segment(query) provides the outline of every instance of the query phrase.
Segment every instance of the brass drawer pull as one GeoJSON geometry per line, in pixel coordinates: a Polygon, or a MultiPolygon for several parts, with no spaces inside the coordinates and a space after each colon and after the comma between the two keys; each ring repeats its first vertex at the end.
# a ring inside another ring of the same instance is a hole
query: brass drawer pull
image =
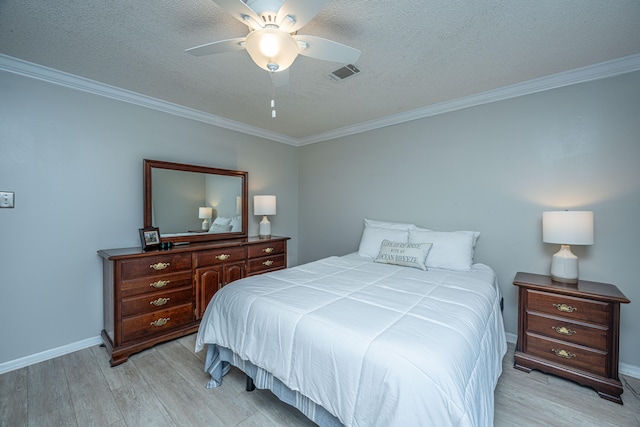
{"type": "Polygon", "coordinates": [[[150,304],[156,306],[156,307],[164,305],[171,299],[169,298],[158,298],[158,299],[151,301],[150,304]]]}
{"type": "Polygon", "coordinates": [[[170,318],[160,318],[150,323],[151,326],[155,326],[158,327],[166,325],[169,322],[170,318]]]}
{"type": "Polygon", "coordinates": [[[162,288],[168,285],[171,282],[168,280],[160,280],[150,283],[150,286],[155,288],[158,289],[162,288]]]}
{"type": "Polygon", "coordinates": [[[220,261],[224,261],[230,258],[232,256],[227,254],[226,254],[223,254],[215,256],[216,259],[220,261]]]}
{"type": "Polygon", "coordinates": [[[576,357],[576,355],[572,353],[570,353],[563,349],[562,350],[552,349],[552,352],[557,356],[566,359],[571,359],[576,357]]]}
{"type": "Polygon", "coordinates": [[[163,270],[170,266],[170,263],[166,263],[161,262],[154,264],[150,265],[150,268],[157,271],[163,270]]]}
{"type": "Polygon", "coordinates": [[[554,326],[551,328],[557,332],[557,333],[562,335],[571,336],[575,334],[576,332],[577,331],[573,330],[567,328],[563,326],[562,327],[554,326]]]}
{"type": "Polygon", "coordinates": [[[274,248],[272,247],[267,247],[269,248],[264,248],[263,251],[264,252],[268,254],[272,253],[274,250],[274,248]]]}
{"type": "Polygon", "coordinates": [[[270,266],[275,262],[271,260],[266,260],[268,261],[264,261],[262,264],[266,266],[270,266]]]}
{"type": "Polygon", "coordinates": [[[577,308],[563,303],[564,304],[553,304],[554,307],[559,311],[563,312],[567,312],[571,313],[572,312],[577,311],[577,308]]]}

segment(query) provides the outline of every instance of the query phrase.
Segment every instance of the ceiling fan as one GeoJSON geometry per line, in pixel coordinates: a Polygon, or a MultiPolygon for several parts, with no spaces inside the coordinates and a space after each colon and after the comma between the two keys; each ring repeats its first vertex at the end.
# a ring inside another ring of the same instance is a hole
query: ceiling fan
{"type": "Polygon", "coordinates": [[[249,27],[250,33],[245,37],[218,41],[187,49],[186,52],[196,56],[210,55],[245,49],[259,67],[271,73],[275,86],[281,86],[288,83],[288,69],[298,55],[345,64],[355,63],[361,54],[359,50],[324,38],[307,35],[298,35],[297,31],[310,21],[326,4],[327,0],[213,0],[220,6],[238,20],[249,27]]]}

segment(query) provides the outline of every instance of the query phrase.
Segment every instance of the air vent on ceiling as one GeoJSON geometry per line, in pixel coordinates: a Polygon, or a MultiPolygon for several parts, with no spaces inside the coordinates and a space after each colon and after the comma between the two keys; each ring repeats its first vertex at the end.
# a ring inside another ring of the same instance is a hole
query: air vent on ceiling
{"type": "Polygon", "coordinates": [[[349,64],[342,67],[332,72],[324,75],[331,80],[338,82],[342,81],[361,72],[355,65],[349,64]]]}

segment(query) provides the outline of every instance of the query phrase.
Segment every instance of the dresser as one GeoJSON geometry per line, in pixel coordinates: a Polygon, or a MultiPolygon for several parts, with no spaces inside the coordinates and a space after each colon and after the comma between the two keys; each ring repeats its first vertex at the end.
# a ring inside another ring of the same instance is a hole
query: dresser
{"type": "Polygon", "coordinates": [[[103,261],[104,325],[102,333],[103,341],[111,356],[110,365],[114,366],[127,361],[129,356],[159,343],[195,332],[210,300],[216,292],[225,285],[241,278],[286,268],[288,237],[273,237],[267,240],[254,237],[214,242],[179,245],[167,250],[143,251],[139,248],[110,249],[97,251],[103,261]]]}
{"type": "Polygon", "coordinates": [[[621,404],[622,385],[618,377],[620,304],[630,302],[615,285],[581,280],[576,284],[569,284],[552,281],[550,276],[519,272],[515,277],[513,284],[518,287],[518,340],[514,357],[514,367],[526,372],[535,369],[563,377],[595,389],[602,398],[621,404]]]}

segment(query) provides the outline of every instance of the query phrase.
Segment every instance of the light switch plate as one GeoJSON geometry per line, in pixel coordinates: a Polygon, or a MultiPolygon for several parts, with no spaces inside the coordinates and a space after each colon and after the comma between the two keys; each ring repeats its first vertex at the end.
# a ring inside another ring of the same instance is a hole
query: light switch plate
{"type": "Polygon", "coordinates": [[[12,192],[0,191],[0,208],[14,208],[14,203],[15,199],[14,194],[16,193],[12,192]]]}

